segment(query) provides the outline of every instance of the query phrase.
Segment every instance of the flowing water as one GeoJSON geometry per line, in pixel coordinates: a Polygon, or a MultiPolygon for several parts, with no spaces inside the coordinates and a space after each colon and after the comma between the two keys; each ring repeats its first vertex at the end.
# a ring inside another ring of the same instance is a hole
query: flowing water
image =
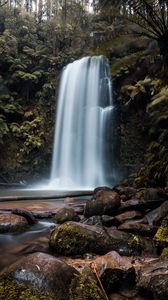
{"type": "Polygon", "coordinates": [[[84,197],[76,197],[75,199],[71,198],[67,198],[69,204],[64,203],[67,202],[60,199],[54,200],[38,200],[40,201],[30,200],[9,201],[1,202],[0,200],[0,213],[10,213],[14,209],[19,208],[23,210],[25,209],[32,212],[37,218],[37,223],[33,225],[29,225],[26,231],[17,233],[0,233],[0,272],[6,267],[13,263],[23,256],[25,256],[31,253],[39,252],[43,252],[50,253],[49,248],[49,239],[52,226],[57,226],[52,218],[60,208],[65,207],[72,207],[76,210],[80,209],[84,204],[86,200],[91,197],[82,196],[84,197]],[[44,214],[47,216],[44,219],[44,214]],[[70,204],[70,200],[73,202],[70,204]]]}
{"type": "MultiPolygon", "coordinates": [[[[112,87],[109,70],[108,60],[103,56],[94,56],[92,57],[85,57],[70,64],[63,70],[60,86],[56,118],[51,177],[49,188],[59,189],[63,188],[68,190],[73,189],[92,189],[97,186],[109,185],[109,173],[114,174],[113,170],[109,166],[108,157],[109,153],[108,144],[106,143],[107,129],[107,124],[113,115],[112,92],[112,87]]],[[[110,181],[110,186],[114,183],[110,181]]]]}

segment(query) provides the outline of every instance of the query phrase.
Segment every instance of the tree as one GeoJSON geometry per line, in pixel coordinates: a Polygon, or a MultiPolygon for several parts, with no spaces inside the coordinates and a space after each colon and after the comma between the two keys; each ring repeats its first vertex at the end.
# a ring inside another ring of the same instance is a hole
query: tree
{"type": "Polygon", "coordinates": [[[168,68],[168,0],[126,0],[123,7],[123,1],[117,0],[109,1],[111,0],[100,0],[99,2],[100,8],[110,7],[109,5],[116,7],[125,8],[120,10],[120,15],[126,15],[129,20],[134,23],[138,25],[139,29],[134,33],[151,38],[157,40],[160,51],[160,54],[163,56],[164,64],[168,68]]]}

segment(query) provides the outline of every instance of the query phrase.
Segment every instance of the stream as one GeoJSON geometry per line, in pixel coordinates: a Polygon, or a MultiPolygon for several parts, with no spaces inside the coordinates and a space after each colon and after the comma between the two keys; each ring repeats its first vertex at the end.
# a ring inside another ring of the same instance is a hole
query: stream
{"type": "Polygon", "coordinates": [[[43,252],[47,252],[48,250],[48,238],[50,234],[50,228],[56,224],[54,223],[53,223],[52,219],[44,219],[39,221],[38,222],[38,223],[29,227],[28,231],[20,233],[12,233],[0,234],[0,270],[14,262],[20,257],[31,253],[40,251],[43,252]]]}
{"type": "MultiPolygon", "coordinates": [[[[17,208],[31,211],[35,216],[39,215],[37,218],[37,223],[34,225],[30,225],[26,231],[19,233],[4,233],[0,234],[0,271],[14,262],[23,256],[35,252],[49,252],[48,244],[50,233],[52,227],[57,225],[53,220],[51,214],[54,215],[60,207],[72,206],[77,208],[84,204],[84,202],[91,196],[75,196],[75,198],[66,197],[63,199],[46,199],[40,200],[40,193],[43,197],[46,196],[54,196],[53,191],[49,193],[44,191],[35,191],[13,190],[0,190],[0,197],[19,196],[20,200],[1,201],[0,202],[0,213],[10,213],[12,210],[17,208]],[[31,196],[35,198],[38,196],[39,200],[21,200],[21,196],[25,197],[26,196],[31,196]],[[45,213],[50,215],[50,217],[41,217],[45,213]]],[[[62,196],[68,195],[68,192],[62,192],[62,196]]]]}

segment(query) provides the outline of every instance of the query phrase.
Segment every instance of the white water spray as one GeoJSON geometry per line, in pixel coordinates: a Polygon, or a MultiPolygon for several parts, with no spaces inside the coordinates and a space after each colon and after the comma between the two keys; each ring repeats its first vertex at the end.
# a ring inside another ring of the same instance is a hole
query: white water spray
{"type": "Polygon", "coordinates": [[[113,113],[112,98],[112,91],[111,80],[109,74],[109,68],[107,59],[103,56],[86,57],[69,64],[63,71],[60,86],[56,119],[53,153],[50,187],[52,189],[92,189],[97,186],[108,185],[107,179],[108,175],[107,166],[106,148],[104,140],[105,133],[107,126],[107,122],[113,113]]]}

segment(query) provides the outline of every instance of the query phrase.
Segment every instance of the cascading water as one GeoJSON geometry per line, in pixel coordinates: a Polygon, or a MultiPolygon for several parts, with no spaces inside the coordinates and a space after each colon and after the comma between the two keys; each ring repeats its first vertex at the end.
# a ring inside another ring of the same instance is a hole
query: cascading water
{"type": "Polygon", "coordinates": [[[104,139],[107,128],[107,123],[113,113],[112,98],[112,91],[111,80],[109,74],[109,68],[107,59],[103,56],[96,56],[92,57],[86,57],[69,64],[63,71],[60,86],[56,119],[53,153],[51,177],[50,184],[50,188],[57,189],[91,189],[97,186],[108,185],[109,167],[107,160],[107,154],[108,150],[107,144],[104,139]]]}

